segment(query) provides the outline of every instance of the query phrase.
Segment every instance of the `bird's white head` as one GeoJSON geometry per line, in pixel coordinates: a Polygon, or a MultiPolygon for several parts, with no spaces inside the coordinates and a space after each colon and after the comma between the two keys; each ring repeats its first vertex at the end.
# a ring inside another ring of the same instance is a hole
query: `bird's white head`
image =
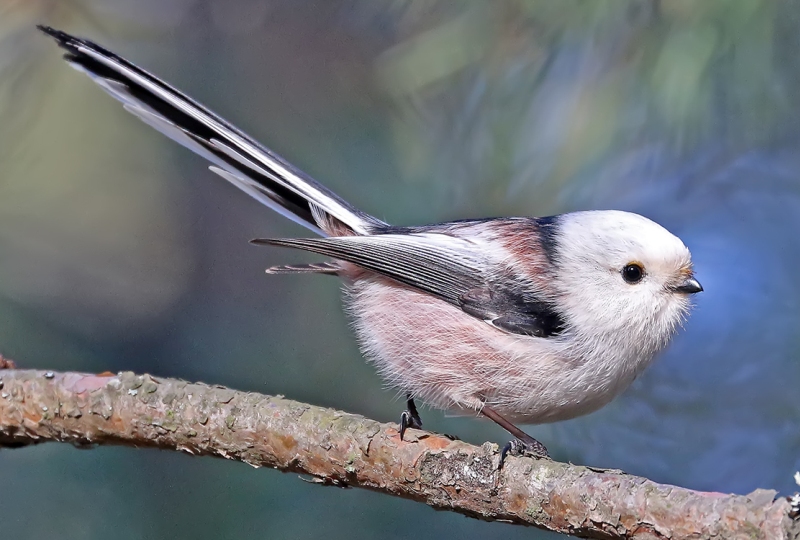
{"type": "Polygon", "coordinates": [[[574,332],[599,347],[615,349],[624,354],[649,358],[664,346],[685,318],[691,305],[689,296],[703,289],[693,276],[690,252],[681,240],[656,223],[637,214],[619,211],[590,211],[559,215],[553,259],[555,270],[554,281],[561,306],[574,332]]]}

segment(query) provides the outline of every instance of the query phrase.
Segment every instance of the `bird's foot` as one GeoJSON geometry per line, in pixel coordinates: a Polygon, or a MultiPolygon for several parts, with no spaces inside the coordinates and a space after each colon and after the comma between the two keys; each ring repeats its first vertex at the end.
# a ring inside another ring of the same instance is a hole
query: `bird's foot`
{"type": "Polygon", "coordinates": [[[401,442],[403,440],[405,432],[408,428],[421,429],[423,424],[412,397],[408,397],[407,402],[407,409],[401,413],[399,434],[401,442]]]}
{"type": "Polygon", "coordinates": [[[481,413],[495,422],[502,427],[516,438],[505,445],[501,451],[499,466],[501,470],[508,455],[533,457],[537,459],[550,458],[548,451],[544,445],[517,427],[492,408],[484,405],[481,413]]]}
{"type": "Polygon", "coordinates": [[[500,455],[499,469],[502,469],[507,455],[518,456],[522,456],[531,457],[537,459],[550,459],[549,454],[544,444],[529,436],[524,440],[518,439],[514,439],[507,443],[503,448],[500,455]]]}

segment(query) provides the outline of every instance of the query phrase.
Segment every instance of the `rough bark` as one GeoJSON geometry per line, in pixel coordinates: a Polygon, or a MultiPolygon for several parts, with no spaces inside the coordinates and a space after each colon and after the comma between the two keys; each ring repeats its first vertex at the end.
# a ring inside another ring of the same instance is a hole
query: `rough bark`
{"type": "Polygon", "coordinates": [[[51,441],[66,442],[80,446],[109,444],[167,449],[242,461],[254,466],[306,474],[325,484],[366,488],[426,503],[436,509],[456,511],[476,518],[522,524],[589,538],[799,538],[800,532],[789,502],[772,491],[758,490],[748,495],[705,493],[656,483],[616,471],[603,471],[545,460],[511,457],[499,472],[497,446],[488,443],[478,447],[422,431],[409,430],[406,442],[400,442],[395,424],[383,424],[355,415],[271,396],[240,392],[226,388],[130,373],[96,375],[9,369],[0,371],[0,447],[17,447],[51,441]]]}

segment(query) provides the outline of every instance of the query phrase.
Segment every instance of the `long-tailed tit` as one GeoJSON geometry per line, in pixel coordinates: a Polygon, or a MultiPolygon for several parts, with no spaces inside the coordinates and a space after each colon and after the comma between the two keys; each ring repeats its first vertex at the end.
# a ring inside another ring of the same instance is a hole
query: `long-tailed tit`
{"type": "Polygon", "coordinates": [[[301,249],[330,257],[329,263],[271,267],[269,274],[311,273],[335,275],[344,279],[344,302],[364,354],[392,386],[407,394],[408,408],[401,416],[400,434],[422,425],[413,400],[418,398],[437,408],[477,412],[489,417],[518,438],[510,447],[546,456],[545,448],[511,422],[536,424],[568,419],[598,410],[626,388],[668,342],[690,310],[689,295],[703,290],[693,275],[690,253],[681,240],[659,225],[639,215],[620,211],[584,211],[542,218],[523,217],[468,220],[415,227],[394,227],[357,209],[211,111],[139,67],[93,43],[47,27],[39,27],[66,49],[65,60],[88,76],[143,121],[214,163],[209,169],[269,207],[318,234],[322,238],[258,239],[253,243],[301,249]]]}

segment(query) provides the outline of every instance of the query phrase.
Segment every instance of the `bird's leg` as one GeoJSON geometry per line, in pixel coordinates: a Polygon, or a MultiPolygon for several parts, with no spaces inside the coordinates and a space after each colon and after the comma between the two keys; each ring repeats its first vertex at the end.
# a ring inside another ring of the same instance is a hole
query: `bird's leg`
{"type": "Polygon", "coordinates": [[[422,422],[413,399],[410,394],[406,394],[407,402],[407,409],[401,413],[400,426],[399,433],[401,442],[403,440],[406,429],[411,428],[418,429],[422,428],[422,422]]]}
{"type": "Polygon", "coordinates": [[[498,413],[489,407],[484,406],[481,411],[482,414],[502,427],[516,438],[505,445],[501,452],[499,468],[502,468],[507,455],[525,455],[536,458],[549,458],[549,453],[544,445],[517,427],[498,413]]]}

